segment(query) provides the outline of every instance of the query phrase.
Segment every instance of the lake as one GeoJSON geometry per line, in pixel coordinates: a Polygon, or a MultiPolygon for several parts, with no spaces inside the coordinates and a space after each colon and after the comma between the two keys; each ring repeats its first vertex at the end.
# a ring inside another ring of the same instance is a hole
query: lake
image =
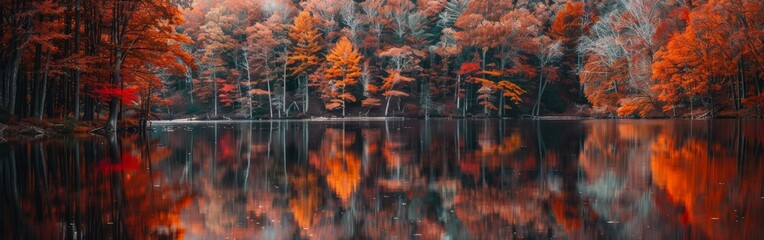
{"type": "Polygon", "coordinates": [[[755,239],[764,234],[764,120],[589,120],[571,121],[479,120],[401,120],[397,121],[300,121],[156,123],[146,134],[126,133],[111,138],[93,135],[66,136],[22,142],[0,142],[1,234],[7,239],[308,239],[509,239],[513,238],[626,239],[755,239]]]}

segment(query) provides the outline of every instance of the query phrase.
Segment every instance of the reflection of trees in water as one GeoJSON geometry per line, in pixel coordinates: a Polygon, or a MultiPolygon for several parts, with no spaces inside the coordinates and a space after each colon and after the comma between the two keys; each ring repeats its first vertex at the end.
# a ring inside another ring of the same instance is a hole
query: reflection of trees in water
{"type": "Polygon", "coordinates": [[[350,149],[352,143],[356,142],[355,135],[345,135],[345,129],[340,129],[326,128],[320,145],[317,150],[311,151],[309,155],[310,162],[312,166],[322,172],[325,176],[325,180],[330,189],[334,192],[344,205],[348,205],[352,194],[356,191],[361,179],[360,173],[361,167],[361,161],[356,153],[350,149]]]}
{"type": "Polygon", "coordinates": [[[588,231],[580,232],[584,236],[601,233],[613,236],[633,238],[679,238],[698,237],[716,239],[726,238],[739,239],[751,238],[758,230],[754,226],[762,226],[760,201],[763,169],[761,163],[762,155],[754,149],[762,149],[761,137],[746,136],[746,131],[761,132],[762,124],[733,121],[699,122],[684,122],[677,124],[668,121],[659,123],[622,121],[605,124],[594,122],[589,125],[589,133],[579,157],[584,176],[579,182],[579,188],[590,212],[585,220],[588,231]]]}
{"type": "Polygon", "coordinates": [[[164,173],[151,167],[168,155],[165,148],[158,147],[156,142],[137,135],[98,137],[94,136],[33,141],[16,145],[2,151],[10,154],[0,157],[0,161],[10,168],[2,167],[2,176],[10,176],[14,180],[4,181],[3,193],[13,190],[12,198],[4,198],[2,206],[11,206],[16,215],[3,214],[3,227],[12,222],[18,224],[16,228],[3,229],[3,234],[10,239],[19,238],[46,239],[73,238],[154,239],[183,238],[185,229],[180,224],[180,212],[190,201],[190,191],[183,186],[163,181],[164,173]]]}
{"type": "Polygon", "coordinates": [[[578,158],[582,173],[577,189],[581,192],[581,202],[586,203],[584,210],[578,216],[585,216],[586,226],[581,236],[592,235],[602,233],[627,238],[637,237],[648,238],[662,237],[651,235],[654,233],[648,223],[657,220],[650,213],[654,211],[651,201],[650,192],[650,173],[646,166],[650,163],[650,154],[649,149],[655,138],[655,134],[660,131],[661,126],[654,124],[646,124],[642,122],[617,121],[593,121],[586,124],[588,134],[578,158]]]}
{"type": "Polygon", "coordinates": [[[546,193],[539,192],[539,187],[532,183],[524,187],[514,188],[510,191],[487,187],[479,187],[475,189],[461,191],[457,198],[455,209],[456,215],[469,231],[471,236],[481,239],[505,239],[514,236],[520,236],[532,238],[545,238],[547,230],[551,230],[555,228],[553,219],[544,209],[549,197],[546,193]]]}
{"type": "Polygon", "coordinates": [[[666,194],[659,195],[674,206],[665,206],[663,210],[674,216],[675,221],[692,227],[686,233],[691,236],[706,236],[712,239],[749,239],[761,236],[761,226],[764,226],[764,219],[760,215],[764,210],[761,198],[764,194],[764,171],[761,137],[751,138],[750,132],[762,132],[761,124],[751,124],[747,122],[736,121],[730,124],[714,124],[702,125],[697,129],[678,129],[661,133],[652,147],[654,157],[650,165],[655,186],[666,194]]]}
{"type": "Polygon", "coordinates": [[[138,135],[121,136],[117,145],[101,137],[62,139],[0,146],[0,151],[16,149],[0,157],[3,197],[1,203],[14,211],[4,214],[1,230],[5,235],[50,238],[75,232],[98,238],[113,236],[146,239],[162,237],[286,239],[303,238],[364,238],[375,239],[404,238],[546,238],[555,237],[586,239],[601,236],[616,238],[722,238],[728,236],[750,239],[762,224],[760,198],[762,194],[762,123],[726,122],[710,124],[629,121],[541,122],[456,121],[392,122],[340,123],[275,122],[174,127],[172,132],[154,132],[148,141],[138,135]],[[60,227],[73,222],[70,228],[60,227]]]}
{"type": "MultiPolygon", "coordinates": [[[[178,152],[193,156],[192,175],[196,176],[188,182],[196,188],[199,195],[191,206],[184,212],[184,223],[190,227],[190,237],[201,238],[288,238],[296,228],[287,217],[289,208],[285,194],[287,184],[282,161],[286,156],[282,150],[287,146],[283,132],[273,131],[279,127],[271,124],[243,124],[241,125],[221,125],[214,129],[200,127],[189,129],[191,132],[172,133],[167,135],[165,141],[178,152]],[[189,140],[189,133],[194,136],[189,140]]],[[[185,175],[185,168],[171,168],[179,172],[183,169],[185,175]]]]}

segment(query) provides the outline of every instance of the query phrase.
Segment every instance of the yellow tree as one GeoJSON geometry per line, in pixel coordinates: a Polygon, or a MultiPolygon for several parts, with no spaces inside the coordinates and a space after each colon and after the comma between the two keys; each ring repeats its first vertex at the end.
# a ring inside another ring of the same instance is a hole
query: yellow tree
{"type": "MultiPolygon", "coordinates": [[[[508,98],[516,104],[520,103],[522,94],[527,92],[521,88],[516,84],[507,80],[494,81],[489,79],[478,77],[474,77],[474,81],[480,84],[481,88],[477,90],[479,104],[484,106],[484,113],[488,116],[490,110],[499,110],[492,102],[493,94],[497,91],[501,90],[501,98],[508,98]]],[[[502,78],[503,73],[499,71],[481,71],[482,74],[496,78],[502,78]]],[[[503,105],[503,109],[511,109],[511,105],[503,105]]]]}
{"type": "Polygon", "coordinates": [[[324,84],[330,84],[329,90],[327,94],[330,100],[324,106],[329,110],[333,110],[340,107],[342,108],[342,115],[345,117],[346,101],[355,102],[356,98],[350,93],[346,91],[347,86],[357,85],[357,80],[362,74],[359,65],[361,57],[351,42],[347,37],[342,37],[337,43],[326,58],[330,62],[331,66],[325,70],[325,75],[329,82],[324,84]]]}
{"type": "Polygon", "coordinates": [[[288,55],[287,64],[292,66],[292,76],[303,76],[305,80],[304,88],[304,107],[303,111],[307,113],[308,107],[308,80],[307,76],[319,63],[318,53],[322,50],[319,40],[321,36],[314,26],[318,20],[307,11],[302,11],[294,20],[294,24],[291,28],[289,35],[294,44],[293,49],[293,53],[288,55]]]}

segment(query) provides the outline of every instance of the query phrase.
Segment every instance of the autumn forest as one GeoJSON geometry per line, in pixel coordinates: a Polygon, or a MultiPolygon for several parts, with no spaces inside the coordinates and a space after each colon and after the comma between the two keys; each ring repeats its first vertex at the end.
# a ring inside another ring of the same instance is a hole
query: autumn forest
{"type": "Polygon", "coordinates": [[[751,0],[666,1],[646,0],[535,1],[531,0],[494,1],[484,0],[295,0],[211,0],[51,1],[3,0],[0,9],[0,55],[0,104],[3,119],[55,119],[104,121],[107,129],[116,129],[117,123],[176,118],[243,119],[366,116],[443,117],[527,117],[552,116],[713,118],[717,117],[761,117],[764,103],[761,87],[764,70],[764,3],[751,0]]]}
{"type": "Polygon", "coordinates": [[[654,239],[754,239],[764,234],[764,0],[755,0],[0,0],[0,239],[654,239]]]}

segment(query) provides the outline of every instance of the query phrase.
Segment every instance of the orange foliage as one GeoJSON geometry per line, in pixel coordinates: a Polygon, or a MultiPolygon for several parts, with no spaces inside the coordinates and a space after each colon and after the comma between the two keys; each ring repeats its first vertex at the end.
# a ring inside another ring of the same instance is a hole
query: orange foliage
{"type": "Polygon", "coordinates": [[[325,175],[327,184],[342,202],[344,204],[348,204],[348,201],[359,186],[361,179],[361,162],[356,153],[350,150],[350,144],[355,140],[354,135],[345,135],[345,130],[341,129],[337,129],[327,128],[318,151],[309,153],[310,163],[321,171],[325,175]]]}
{"type": "Polygon", "coordinates": [[[312,227],[314,222],[313,221],[315,213],[317,212],[320,204],[319,193],[317,183],[317,177],[310,171],[304,171],[302,176],[291,177],[290,180],[297,192],[289,201],[289,207],[298,225],[303,229],[312,227]]]}
{"type": "Polygon", "coordinates": [[[294,50],[289,55],[288,64],[292,66],[292,76],[310,73],[319,63],[318,52],[322,50],[322,46],[318,43],[321,37],[320,33],[315,29],[314,25],[318,21],[309,11],[301,11],[294,20],[294,24],[289,32],[289,36],[294,43],[294,50]]]}
{"type": "Polygon", "coordinates": [[[653,89],[658,93],[658,99],[667,103],[663,110],[668,111],[683,103],[689,102],[689,106],[698,98],[704,99],[704,105],[709,108],[712,115],[717,107],[732,106],[735,110],[741,107],[744,98],[748,93],[745,89],[746,79],[754,78],[762,72],[761,64],[763,60],[759,54],[764,48],[764,43],[751,39],[764,37],[764,31],[760,27],[764,20],[761,13],[762,5],[759,1],[739,1],[716,0],[708,2],[697,8],[692,9],[689,13],[682,12],[681,16],[687,19],[687,28],[682,32],[672,35],[665,47],[655,53],[655,62],[652,67],[653,76],[656,83],[653,89]],[[732,101],[725,101],[716,97],[729,96],[732,101]],[[724,92],[730,88],[732,93],[724,92]],[[757,62],[751,66],[751,62],[757,62]]]}
{"type": "Polygon", "coordinates": [[[327,110],[332,110],[341,107],[344,115],[346,106],[346,102],[355,102],[357,98],[345,90],[350,86],[356,85],[358,77],[361,77],[361,68],[358,66],[361,60],[361,56],[347,37],[342,37],[326,57],[327,60],[332,66],[325,70],[325,77],[330,81],[322,84],[329,84],[329,92],[325,94],[329,101],[326,105],[327,110]]]}
{"type": "Polygon", "coordinates": [[[550,28],[549,33],[554,38],[562,41],[565,46],[574,46],[579,37],[583,34],[582,17],[584,14],[584,4],[581,2],[567,2],[564,8],[558,12],[550,28]]]}

